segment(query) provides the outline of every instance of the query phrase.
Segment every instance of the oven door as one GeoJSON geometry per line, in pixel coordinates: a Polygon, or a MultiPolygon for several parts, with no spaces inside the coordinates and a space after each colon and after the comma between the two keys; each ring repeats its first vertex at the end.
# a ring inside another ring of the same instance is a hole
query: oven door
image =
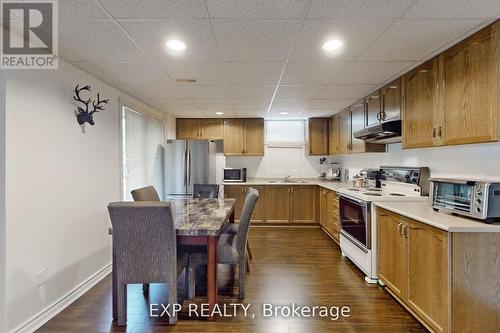
{"type": "Polygon", "coordinates": [[[366,252],[369,249],[371,249],[370,224],[371,219],[370,214],[370,203],[365,201],[341,195],[339,199],[340,217],[341,233],[347,238],[359,247],[366,252]]]}

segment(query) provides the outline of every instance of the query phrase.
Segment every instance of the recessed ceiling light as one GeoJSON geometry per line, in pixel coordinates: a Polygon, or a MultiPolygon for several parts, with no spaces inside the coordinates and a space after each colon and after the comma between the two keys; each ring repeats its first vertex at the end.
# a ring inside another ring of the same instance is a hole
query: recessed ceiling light
{"type": "Polygon", "coordinates": [[[166,46],[170,49],[174,51],[184,51],[186,48],[186,44],[183,42],[179,40],[171,39],[173,40],[169,40],[166,42],[166,46]]]}
{"type": "Polygon", "coordinates": [[[223,112],[216,112],[216,115],[222,115],[225,113],[223,112]]]}
{"type": "Polygon", "coordinates": [[[288,115],[288,112],[281,112],[278,114],[283,115],[288,115]]]}
{"type": "Polygon", "coordinates": [[[326,51],[332,51],[340,49],[343,45],[343,41],[342,41],[338,39],[332,39],[327,41],[322,45],[322,49],[326,51]]]}

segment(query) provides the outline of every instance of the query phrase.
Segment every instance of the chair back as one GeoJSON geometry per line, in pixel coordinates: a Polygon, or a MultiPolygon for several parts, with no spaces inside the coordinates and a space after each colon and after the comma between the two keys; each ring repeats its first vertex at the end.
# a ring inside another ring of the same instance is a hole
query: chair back
{"type": "Polygon", "coordinates": [[[246,250],[246,246],[249,228],[253,211],[256,203],[259,198],[259,191],[253,188],[250,188],[246,196],[240,219],[237,236],[237,250],[240,256],[244,254],[246,250]]]}
{"type": "Polygon", "coordinates": [[[160,201],[160,199],[158,193],[154,187],[152,186],[148,186],[142,188],[136,189],[131,191],[131,194],[135,202],[136,201],[160,201]]]}
{"type": "Polygon", "coordinates": [[[164,281],[169,274],[176,274],[176,236],[172,209],[170,203],[166,202],[117,202],[108,204],[108,208],[113,228],[113,244],[117,270],[121,281],[128,283],[141,283],[145,281],[164,281]]]}
{"type": "Polygon", "coordinates": [[[219,190],[219,185],[215,184],[194,184],[193,187],[193,198],[218,198],[219,190]]]}

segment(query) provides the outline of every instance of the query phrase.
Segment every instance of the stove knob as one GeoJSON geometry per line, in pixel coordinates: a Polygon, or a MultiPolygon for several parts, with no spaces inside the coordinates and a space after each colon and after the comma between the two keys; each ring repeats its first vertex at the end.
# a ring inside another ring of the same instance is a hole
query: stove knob
{"type": "Polygon", "coordinates": [[[479,214],[481,211],[481,207],[477,207],[476,210],[479,214]]]}
{"type": "Polygon", "coordinates": [[[475,201],[479,204],[483,203],[482,202],[482,199],[480,198],[479,198],[475,201]]]}

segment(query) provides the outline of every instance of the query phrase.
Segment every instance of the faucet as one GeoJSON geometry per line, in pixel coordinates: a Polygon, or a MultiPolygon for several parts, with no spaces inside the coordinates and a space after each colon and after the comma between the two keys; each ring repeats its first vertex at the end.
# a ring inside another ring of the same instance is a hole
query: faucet
{"type": "Polygon", "coordinates": [[[284,183],[290,182],[289,181],[289,177],[290,179],[291,175],[285,175],[284,180],[283,179],[284,183]]]}

